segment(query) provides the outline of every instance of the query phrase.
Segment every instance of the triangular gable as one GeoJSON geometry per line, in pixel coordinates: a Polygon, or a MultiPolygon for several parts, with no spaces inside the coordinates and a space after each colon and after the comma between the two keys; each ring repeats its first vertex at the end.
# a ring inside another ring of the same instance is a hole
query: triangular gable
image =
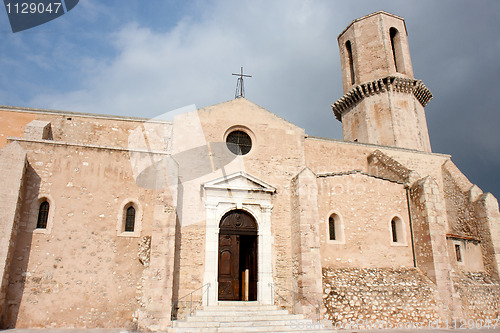
{"type": "Polygon", "coordinates": [[[203,184],[204,189],[223,189],[247,191],[267,192],[272,193],[276,192],[276,189],[274,187],[255,177],[250,175],[243,171],[239,171],[239,172],[228,175],[203,184]]]}
{"type": "Polygon", "coordinates": [[[247,108],[251,109],[253,115],[258,118],[257,112],[262,112],[263,114],[267,114],[276,119],[277,121],[285,123],[289,126],[300,130],[305,132],[305,130],[291,122],[280,116],[249,100],[245,98],[238,98],[208,106],[198,109],[197,112],[212,112],[218,108],[225,107],[229,106],[233,108],[242,108],[247,109],[247,108]]]}

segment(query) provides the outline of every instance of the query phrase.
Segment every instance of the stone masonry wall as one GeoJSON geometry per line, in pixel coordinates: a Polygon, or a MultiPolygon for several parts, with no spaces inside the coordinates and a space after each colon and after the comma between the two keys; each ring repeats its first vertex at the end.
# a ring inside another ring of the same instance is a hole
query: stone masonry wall
{"type": "Polygon", "coordinates": [[[373,153],[368,156],[369,168],[369,173],[380,177],[399,181],[406,184],[410,184],[416,180],[420,178],[417,172],[410,170],[394,159],[377,149],[373,153]]]}
{"type": "Polygon", "coordinates": [[[447,161],[442,167],[444,190],[444,195],[450,230],[453,234],[470,237],[479,240],[483,256],[476,259],[483,262],[486,272],[495,279],[499,278],[498,267],[498,263],[500,244],[500,227],[497,225],[500,220],[500,214],[498,210],[498,203],[491,193],[484,193],[469,181],[451,161],[447,161]]]}
{"type": "Polygon", "coordinates": [[[26,167],[27,164],[26,153],[17,143],[13,143],[0,150],[0,252],[0,325],[3,325],[6,306],[7,306],[6,299],[10,275],[10,269],[14,254],[15,244],[18,232],[18,228],[21,215],[22,202],[24,195],[26,167]]]}
{"type": "MultiPolygon", "coordinates": [[[[26,125],[34,120],[47,121],[51,122],[51,131],[53,140],[58,141],[85,144],[119,147],[129,147],[129,134],[138,128],[147,131],[158,127],[160,128],[172,125],[167,122],[157,122],[153,120],[113,116],[81,114],[76,114],[69,112],[22,109],[19,111],[0,108],[0,121],[2,121],[2,133],[0,133],[0,147],[5,145],[7,137],[11,136],[16,137],[23,137],[26,125]]],[[[162,149],[163,147],[151,147],[154,149],[162,149]]],[[[162,146],[165,142],[161,141],[162,146]]]]}
{"type": "Polygon", "coordinates": [[[306,168],[293,180],[293,188],[294,198],[292,207],[295,208],[296,217],[293,221],[294,244],[293,242],[295,265],[296,269],[295,276],[299,298],[298,307],[299,312],[310,318],[317,318],[320,309],[319,302],[321,298],[321,276],[320,237],[320,220],[318,212],[318,192],[316,176],[311,170],[306,168]]]}
{"type": "Polygon", "coordinates": [[[476,214],[479,221],[479,228],[483,240],[481,245],[486,271],[495,279],[500,280],[499,272],[500,268],[500,214],[498,200],[490,193],[484,193],[474,202],[476,214]]]}
{"type": "Polygon", "coordinates": [[[346,173],[318,175],[318,208],[320,223],[321,258],[323,267],[361,267],[365,268],[382,267],[413,267],[412,247],[406,191],[402,184],[389,181],[358,172],[346,172],[346,173]],[[337,240],[330,240],[329,233],[329,218],[333,213],[338,217],[337,240]],[[401,220],[401,228],[397,242],[392,241],[391,220],[396,217],[401,220]]]}
{"type": "Polygon", "coordinates": [[[451,233],[479,238],[478,222],[475,216],[474,208],[471,204],[470,195],[469,191],[473,185],[465,178],[451,161],[448,161],[442,166],[443,172],[444,196],[446,205],[446,208],[449,218],[450,229],[451,233]]]}
{"type": "Polygon", "coordinates": [[[70,146],[66,145],[23,141],[22,146],[28,153],[27,185],[7,295],[8,313],[5,323],[6,327],[56,327],[60,328],[83,327],[120,327],[135,328],[134,313],[139,307],[136,297],[144,266],[137,256],[142,236],[151,235],[155,204],[158,200],[155,192],[137,186],[132,175],[128,151],[122,151],[70,146]],[[118,225],[125,204],[131,201],[137,202],[136,228],[143,228],[136,236],[122,235],[118,225]],[[48,229],[36,229],[39,201],[43,196],[50,199],[48,229]]]}
{"type": "Polygon", "coordinates": [[[326,310],[325,319],[331,320],[333,327],[338,328],[353,328],[357,329],[372,328],[373,324],[377,328],[391,328],[404,327],[415,328],[426,326],[441,319],[438,310],[439,306],[438,297],[435,285],[416,268],[372,268],[368,269],[358,268],[331,268],[325,267],[323,271],[323,304],[326,310]]]}
{"type": "Polygon", "coordinates": [[[169,196],[164,196],[162,204],[155,205],[152,226],[152,237],[143,237],[142,246],[138,254],[138,258],[145,268],[141,279],[141,283],[138,288],[137,297],[139,303],[139,307],[135,314],[135,319],[140,330],[148,330],[152,331],[165,330],[170,326],[171,320],[171,312],[172,294],[174,271],[174,259],[176,224],[176,220],[175,207],[169,205],[174,202],[169,196]]]}
{"type": "Polygon", "coordinates": [[[481,321],[485,324],[485,320],[500,320],[500,283],[494,280],[487,274],[483,272],[462,272],[458,271],[453,274],[453,281],[455,290],[460,296],[462,307],[462,318],[460,318],[460,323],[462,327],[467,328],[470,324],[471,318],[477,326],[481,321]]]}
{"type": "MultiPolygon", "coordinates": [[[[271,229],[273,241],[271,259],[274,284],[289,289],[294,289],[293,274],[291,212],[291,198],[290,189],[291,179],[304,168],[304,134],[303,130],[245,99],[240,98],[178,116],[174,120],[173,143],[173,156],[189,154],[192,158],[179,163],[180,174],[178,215],[180,219],[180,229],[177,258],[179,265],[174,282],[178,287],[174,298],[183,297],[203,285],[205,269],[206,227],[207,211],[202,184],[236,172],[243,171],[277,188],[277,193],[272,199],[271,229]],[[247,155],[239,156],[228,153],[225,142],[225,135],[236,129],[241,129],[249,133],[252,139],[252,149],[247,155]]],[[[245,198],[242,203],[252,203],[251,198],[245,198]]],[[[202,296],[198,293],[194,296],[198,299],[202,296]]],[[[210,293],[214,292],[216,288],[211,288],[210,293]]]]}
{"type": "Polygon", "coordinates": [[[410,189],[410,198],[413,223],[415,252],[417,267],[431,280],[437,285],[442,306],[443,314],[449,320],[452,316],[460,317],[460,312],[456,305],[457,300],[454,296],[452,289],[450,273],[451,267],[449,262],[446,239],[446,235],[447,227],[445,218],[443,218],[444,204],[436,181],[432,178],[428,176],[414,183],[410,189]]]}

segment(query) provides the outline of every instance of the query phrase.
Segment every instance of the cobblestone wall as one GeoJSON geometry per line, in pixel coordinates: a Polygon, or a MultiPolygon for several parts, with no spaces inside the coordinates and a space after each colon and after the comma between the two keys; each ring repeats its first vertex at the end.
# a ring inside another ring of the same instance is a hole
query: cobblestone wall
{"type": "Polygon", "coordinates": [[[341,323],[346,324],[352,322],[361,323],[361,328],[366,324],[378,322],[393,324],[421,323],[426,324],[440,319],[437,297],[437,293],[433,284],[419,270],[412,268],[393,269],[389,268],[364,269],[358,268],[345,268],[339,269],[323,268],[323,303],[326,312],[324,318],[332,321],[332,323],[336,328],[341,323]]]}
{"type": "Polygon", "coordinates": [[[454,288],[460,296],[462,304],[463,321],[472,319],[477,320],[500,319],[500,284],[484,272],[458,272],[453,275],[454,288]]]}

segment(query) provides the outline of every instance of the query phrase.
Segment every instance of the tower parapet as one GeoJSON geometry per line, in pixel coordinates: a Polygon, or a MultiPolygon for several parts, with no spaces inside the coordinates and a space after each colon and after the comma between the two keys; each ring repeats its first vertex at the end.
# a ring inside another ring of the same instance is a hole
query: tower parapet
{"type": "Polygon", "coordinates": [[[336,118],[342,122],[344,140],[414,149],[431,152],[424,108],[432,97],[431,92],[420,80],[414,79],[405,25],[403,18],[380,11],[353,21],[338,37],[341,59],[344,96],[333,104],[332,108],[336,118]]]}

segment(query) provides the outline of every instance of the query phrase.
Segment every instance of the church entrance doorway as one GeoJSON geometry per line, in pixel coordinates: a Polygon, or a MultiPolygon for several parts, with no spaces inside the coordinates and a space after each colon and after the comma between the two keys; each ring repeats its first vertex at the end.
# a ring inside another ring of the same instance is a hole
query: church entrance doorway
{"type": "Polygon", "coordinates": [[[251,215],[242,210],[234,210],[225,214],[221,220],[219,227],[218,275],[218,299],[221,301],[253,301],[257,300],[257,247],[258,232],[257,223],[251,215]]]}

